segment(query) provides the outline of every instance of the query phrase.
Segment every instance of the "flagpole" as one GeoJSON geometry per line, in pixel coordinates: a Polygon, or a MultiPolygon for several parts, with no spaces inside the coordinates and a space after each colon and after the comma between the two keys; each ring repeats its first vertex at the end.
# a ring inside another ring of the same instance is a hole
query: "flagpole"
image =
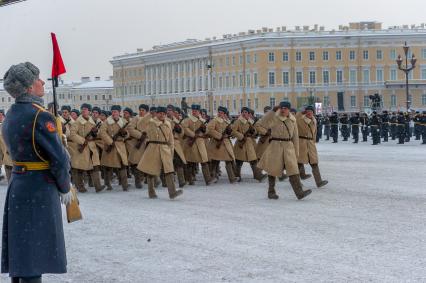
{"type": "Polygon", "coordinates": [[[53,99],[53,109],[54,113],[53,113],[55,117],[58,117],[58,111],[57,107],[58,107],[57,103],[56,88],[58,86],[57,81],[58,83],[58,78],[56,77],[57,78],[52,78],[52,83],[53,99]]]}

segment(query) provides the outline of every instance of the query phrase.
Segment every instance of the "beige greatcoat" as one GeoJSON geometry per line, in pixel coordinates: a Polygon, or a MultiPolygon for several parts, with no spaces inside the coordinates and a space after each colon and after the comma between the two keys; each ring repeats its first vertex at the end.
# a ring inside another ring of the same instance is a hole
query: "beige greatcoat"
{"type": "Polygon", "coordinates": [[[128,166],[127,152],[124,141],[128,136],[128,132],[126,137],[120,137],[116,140],[112,149],[108,154],[107,150],[108,146],[113,144],[113,136],[120,131],[119,130],[125,126],[127,122],[123,118],[119,118],[117,122],[110,115],[102,125],[99,132],[99,136],[102,140],[104,145],[104,149],[102,153],[101,161],[101,165],[104,166],[114,168],[121,168],[124,164],[124,166],[128,166]]]}
{"type": "Polygon", "coordinates": [[[180,158],[184,164],[187,164],[186,158],[185,157],[183,148],[184,138],[184,133],[183,128],[181,132],[182,133],[178,133],[173,130],[176,124],[180,125],[182,127],[180,124],[180,122],[177,118],[173,117],[173,119],[168,119],[168,122],[169,120],[173,132],[174,138],[174,148],[175,154],[177,154],[180,158]]]}
{"type": "Polygon", "coordinates": [[[167,121],[162,122],[156,118],[154,118],[149,121],[146,131],[147,132],[148,144],[141,160],[138,165],[137,169],[147,174],[155,176],[159,176],[162,168],[165,174],[174,172],[173,162],[174,144],[174,139],[170,123],[167,121]],[[153,142],[165,142],[168,144],[159,144],[153,142]]]}
{"type": "Polygon", "coordinates": [[[299,152],[298,163],[307,164],[318,164],[318,157],[316,145],[317,124],[315,118],[310,119],[301,113],[297,113],[296,116],[298,128],[299,138],[299,152]]]}
{"type": "Polygon", "coordinates": [[[242,141],[244,138],[251,125],[251,123],[247,120],[241,116],[233,123],[233,130],[232,135],[238,138],[234,145],[234,149],[235,159],[247,162],[257,160],[257,157],[255,147],[255,143],[252,137],[246,137],[246,141],[243,143],[242,141]]]}
{"type": "Polygon", "coordinates": [[[2,165],[9,166],[13,166],[13,163],[7,148],[5,143],[4,142],[2,132],[2,123],[0,123],[0,145],[1,157],[2,157],[0,162],[2,165]]]}
{"type": "Polygon", "coordinates": [[[149,122],[152,117],[151,113],[147,113],[144,117],[134,117],[131,122],[127,128],[129,133],[130,138],[126,141],[126,145],[128,152],[128,160],[130,165],[138,165],[142,157],[146,147],[147,139],[142,143],[139,149],[135,148],[141,137],[143,132],[146,132],[149,122]]]}
{"type": "Polygon", "coordinates": [[[95,138],[91,137],[88,140],[87,144],[84,149],[81,153],[78,151],[79,147],[85,143],[85,138],[92,128],[94,128],[96,124],[91,117],[87,120],[80,116],[79,116],[70,127],[70,133],[68,137],[69,141],[72,141],[68,145],[70,152],[72,152],[71,167],[75,169],[83,170],[87,171],[92,170],[94,166],[99,166],[100,164],[99,152],[96,143],[95,138]]]}
{"type": "Polygon", "coordinates": [[[299,142],[296,118],[291,114],[287,117],[280,116],[280,112],[269,111],[258,123],[266,129],[271,129],[271,138],[277,138],[290,139],[290,141],[278,141],[272,140],[258,163],[258,167],[262,169],[272,176],[278,177],[282,176],[283,171],[285,167],[288,176],[296,175],[299,174],[297,159],[299,151],[299,142]]]}
{"type": "Polygon", "coordinates": [[[258,135],[259,135],[259,138],[257,142],[257,145],[255,146],[257,158],[260,159],[267,148],[269,144],[269,137],[261,137],[267,135],[268,130],[263,127],[258,123],[257,122],[254,126],[258,135]]]}
{"type": "Polygon", "coordinates": [[[227,121],[219,117],[216,117],[210,121],[207,126],[207,134],[211,137],[207,145],[208,155],[211,160],[224,161],[231,161],[235,160],[234,152],[232,146],[232,144],[229,138],[225,138],[222,140],[225,129],[229,125],[227,121]],[[217,144],[221,144],[219,148],[217,148],[217,144]]]}
{"type": "Polygon", "coordinates": [[[195,131],[203,125],[205,121],[202,119],[189,115],[181,124],[184,131],[185,136],[183,149],[187,162],[200,163],[205,163],[209,161],[208,156],[205,139],[203,138],[197,138],[191,147],[188,143],[190,139],[196,136],[195,131]]]}

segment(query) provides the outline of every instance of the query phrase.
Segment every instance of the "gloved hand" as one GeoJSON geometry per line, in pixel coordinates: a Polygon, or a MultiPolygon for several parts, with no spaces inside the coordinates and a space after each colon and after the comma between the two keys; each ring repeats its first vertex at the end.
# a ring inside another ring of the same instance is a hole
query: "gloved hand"
{"type": "Polygon", "coordinates": [[[60,199],[62,204],[67,205],[71,203],[71,202],[75,200],[75,196],[74,195],[72,186],[71,184],[71,188],[69,192],[64,194],[63,193],[59,193],[60,195],[60,199]]]}

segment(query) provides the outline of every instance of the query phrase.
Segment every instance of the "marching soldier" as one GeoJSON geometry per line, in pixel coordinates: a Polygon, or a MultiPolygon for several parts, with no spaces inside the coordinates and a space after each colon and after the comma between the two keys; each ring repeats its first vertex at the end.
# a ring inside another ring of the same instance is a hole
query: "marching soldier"
{"type": "Polygon", "coordinates": [[[345,113],[344,112],[341,118],[340,117],[341,128],[341,132],[343,139],[343,141],[348,141],[348,139],[350,135],[349,128],[349,124],[348,115],[345,113]]]}
{"type": "Polygon", "coordinates": [[[241,180],[241,170],[244,162],[248,162],[250,164],[253,174],[253,178],[260,182],[266,177],[257,166],[257,157],[255,147],[255,143],[252,138],[256,136],[256,132],[255,128],[249,120],[249,115],[250,109],[247,107],[243,107],[241,110],[241,115],[235,122],[232,127],[232,134],[237,140],[234,145],[234,150],[236,166],[236,176],[240,182],[241,180]]]}
{"type": "Polygon", "coordinates": [[[373,111],[372,116],[370,122],[370,127],[372,136],[373,144],[371,145],[376,145],[380,144],[380,139],[381,141],[380,134],[380,125],[381,125],[379,117],[376,111],[373,111]]]}
{"type": "Polygon", "coordinates": [[[80,111],[76,109],[72,109],[70,114],[71,118],[75,121],[80,115],[80,111]]]}
{"type": "Polygon", "coordinates": [[[397,129],[398,135],[398,144],[404,144],[406,136],[405,118],[403,112],[399,112],[397,119],[397,123],[398,131],[397,129]]]}
{"type": "Polygon", "coordinates": [[[127,191],[129,187],[127,177],[127,171],[128,161],[126,147],[124,142],[128,135],[126,128],[129,124],[124,119],[120,117],[121,108],[118,104],[111,107],[112,114],[101,126],[99,133],[104,145],[104,149],[102,153],[101,161],[101,165],[105,167],[105,184],[108,190],[113,190],[111,185],[113,170],[115,169],[119,170],[118,174],[123,191],[127,191]]]}
{"type": "Polygon", "coordinates": [[[157,107],[156,116],[148,122],[148,125],[146,130],[148,143],[142,158],[137,169],[146,174],[148,182],[148,191],[150,199],[157,198],[155,190],[155,178],[159,176],[161,172],[164,172],[170,199],[173,199],[182,194],[183,190],[176,190],[173,178],[174,170],[173,163],[174,141],[173,135],[170,123],[166,119],[166,107],[157,107]]]}
{"type": "Polygon", "coordinates": [[[329,120],[330,121],[331,131],[331,136],[333,139],[333,143],[337,143],[338,141],[338,131],[339,121],[337,112],[333,112],[329,120]]]}
{"type": "Polygon", "coordinates": [[[141,104],[139,107],[139,116],[132,119],[131,123],[127,127],[129,134],[129,138],[126,144],[128,152],[128,161],[133,175],[135,180],[135,187],[140,190],[143,186],[142,182],[143,180],[143,174],[137,167],[141,159],[146,148],[147,139],[147,135],[146,130],[149,122],[151,118],[153,118],[149,111],[149,106],[145,104],[141,104]]]}
{"type": "Polygon", "coordinates": [[[230,138],[232,133],[231,122],[228,122],[226,118],[227,108],[219,106],[217,116],[213,119],[211,119],[207,126],[207,135],[211,136],[207,148],[209,157],[211,161],[211,168],[210,172],[213,180],[218,180],[218,168],[221,160],[225,162],[225,167],[228,177],[229,183],[234,183],[236,180],[234,173],[233,163],[235,159],[234,151],[232,145],[230,138]]]}
{"type": "MultiPolygon", "coordinates": [[[[259,123],[256,123],[255,128],[256,132],[258,133],[259,137],[256,147],[256,154],[259,161],[265,151],[269,144],[269,139],[271,132],[270,128],[267,130],[261,126],[260,125],[259,123]]],[[[266,106],[264,109],[264,114],[265,114],[271,110],[271,106],[266,106]]]]}
{"type": "Polygon", "coordinates": [[[422,132],[421,119],[421,115],[419,111],[416,111],[416,113],[413,119],[414,123],[414,128],[415,140],[420,140],[420,139],[422,132]]]}
{"type": "Polygon", "coordinates": [[[397,133],[397,116],[395,112],[393,112],[390,118],[390,129],[391,139],[394,140],[396,139],[397,133]]]}
{"type": "Polygon", "coordinates": [[[351,128],[352,130],[352,134],[354,141],[353,143],[358,143],[359,137],[359,132],[360,120],[359,113],[355,113],[350,119],[351,128]]]}
{"type": "Polygon", "coordinates": [[[330,138],[330,129],[331,125],[330,124],[330,120],[328,114],[326,113],[324,117],[324,134],[326,137],[327,142],[330,138]]]}
{"type": "Polygon", "coordinates": [[[100,161],[99,154],[95,139],[97,138],[98,132],[101,125],[101,122],[96,123],[90,115],[91,105],[84,103],[81,107],[81,114],[73,124],[71,125],[69,138],[73,143],[70,144],[71,151],[73,152],[71,162],[73,181],[78,191],[83,193],[87,191],[84,184],[84,175],[85,171],[89,175],[97,193],[103,190],[106,186],[101,185],[100,174],[100,161]]]}
{"type": "Polygon", "coordinates": [[[322,140],[323,126],[323,119],[321,114],[317,114],[319,115],[316,115],[317,127],[317,131],[316,140],[317,144],[321,138],[322,140]]]}
{"type": "Polygon", "coordinates": [[[63,105],[61,108],[61,115],[62,131],[66,138],[69,139],[70,131],[71,126],[74,121],[71,117],[70,115],[71,113],[71,107],[68,105],[63,105]]]}
{"type": "Polygon", "coordinates": [[[297,123],[295,117],[288,112],[292,105],[288,102],[283,100],[276,111],[269,111],[259,122],[265,129],[271,129],[271,133],[270,144],[261,158],[258,165],[260,169],[262,169],[267,172],[269,185],[268,194],[268,199],[277,199],[279,198],[275,190],[275,185],[276,177],[281,177],[284,167],[289,178],[290,183],[298,199],[302,199],[311,193],[311,190],[304,191],[300,179],[297,161],[297,157],[299,152],[299,141],[297,123]]]}
{"type": "Polygon", "coordinates": [[[361,126],[361,130],[363,139],[362,142],[367,142],[368,138],[369,130],[368,131],[369,120],[369,116],[368,118],[367,113],[362,113],[362,115],[360,119],[361,126]]]}
{"type": "Polygon", "coordinates": [[[101,110],[98,106],[94,106],[92,109],[91,114],[92,114],[92,118],[95,123],[98,123],[100,118],[101,110]]]}
{"type": "Polygon", "coordinates": [[[184,132],[182,128],[181,123],[183,121],[180,117],[181,112],[180,108],[176,108],[172,105],[167,105],[167,121],[170,123],[174,139],[173,165],[178,179],[179,187],[182,188],[186,185],[185,174],[188,174],[188,171],[186,167],[187,163],[184,153],[183,148],[183,144],[184,132]]]}
{"type": "Polygon", "coordinates": [[[382,129],[383,142],[388,142],[389,134],[389,127],[390,121],[388,112],[385,110],[383,111],[382,120],[382,125],[381,129],[382,129]]]}
{"type": "Polygon", "coordinates": [[[184,131],[185,136],[184,151],[186,159],[188,163],[188,170],[190,170],[191,174],[188,181],[190,185],[194,185],[195,173],[197,164],[201,163],[202,172],[206,185],[209,185],[211,182],[211,176],[208,162],[209,162],[205,139],[206,137],[206,131],[205,120],[201,118],[200,105],[191,105],[192,112],[182,123],[182,127],[184,131]]]}
{"type": "Polygon", "coordinates": [[[311,177],[310,175],[305,173],[304,164],[310,164],[315,181],[318,188],[325,186],[329,182],[326,180],[322,180],[318,164],[318,155],[315,142],[316,134],[317,129],[316,124],[317,123],[314,117],[314,107],[310,106],[307,106],[304,113],[300,113],[300,112],[296,114],[297,125],[299,137],[299,146],[298,165],[300,174],[300,178],[303,180],[311,177]]]}

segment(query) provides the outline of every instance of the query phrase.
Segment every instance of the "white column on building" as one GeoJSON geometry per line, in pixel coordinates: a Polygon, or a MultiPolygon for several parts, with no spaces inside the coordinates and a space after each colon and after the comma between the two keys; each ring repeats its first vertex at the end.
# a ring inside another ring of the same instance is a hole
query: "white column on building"
{"type": "Polygon", "coordinates": [[[196,92],[200,91],[199,90],[199,59],[196,59],[195,70],[195,78],[196,92]]]}
{"type": "Polygon", "coordinates": [[[205,86],[205,74],[206,76],[205,69],[206,69],[205,67],[206,63],[205,65],[205,59],[203,58],[201,62],[201,69],[202,67],[201,71],[202,81],[201,79],[202,83],[202,88],[201,86],[202,91],[204,91],[206,87],[205,86]]]}

